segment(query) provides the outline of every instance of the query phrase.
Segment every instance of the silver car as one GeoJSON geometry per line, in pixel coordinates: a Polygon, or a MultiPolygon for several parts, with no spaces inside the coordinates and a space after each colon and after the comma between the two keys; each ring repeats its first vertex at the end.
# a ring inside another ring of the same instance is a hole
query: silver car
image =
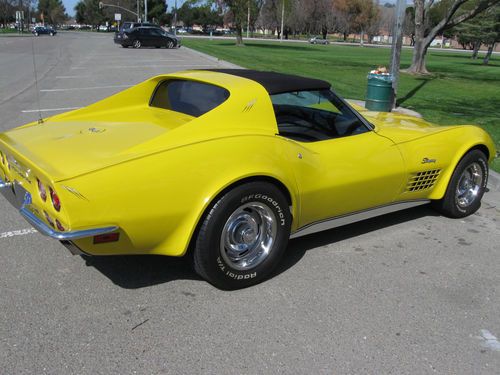
{"type": "Polygon", "coordinates": [[[308,41],[312,44],[329,44],[330,42],[326,39],[324,39],[320,36],[316,36],[312,38],[308,41]]]}

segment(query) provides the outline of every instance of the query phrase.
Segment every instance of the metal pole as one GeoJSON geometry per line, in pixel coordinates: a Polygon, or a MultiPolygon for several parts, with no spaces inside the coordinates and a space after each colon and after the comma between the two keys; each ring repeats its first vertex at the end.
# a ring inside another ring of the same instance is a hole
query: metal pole
{"type": "Polygon", "coordinates": [[[145,13],[144,14],[144,22],[147,22],[147,15],[148,11],[147,4],[147,0],[144,0],[145,13]]]}
{"type": "Polygon", "coordinates": [[[137,22],[140,22],[140,4],[139,0],[137,0],[137,22]]]}
{"type": "Polygon", "coordinates": [[[248,0],[248,4],[247,21],[246,37],[248,40],[249,36],[249,32],[250,16],[250,0],[248,0]]]}
{"type": "Polygon", "coordinates": [[[281,23],[281,28],[280,41],[284,40],[283,39],[284,20],[285,0],[282,0],[282,6],[281,23]]]}
{"type": "Polygon", "coordinates": [[[175,4],[174,5],[175,9],[174,16],[174,23],[173,21],[174,25],[173,25],[174,27],[174,35],[176,35],[176,31],[177,17],[177,0],[175,0],[175,4]]]}
{"type": "Polygon", "coordinates": [[[393,78],[392,86],[393,90],[393,99],[392,108],[395,108],[396,104],[397,91],[398,87],[399,80],[400,58],[402,46],[403,22],[404,24],[406,5],[406,0],[397,0],[395,12],[395,21],[393,29],[392,38],[393,36],[392,43],[391,53],[390,68],[390,72],[393,78]]]}

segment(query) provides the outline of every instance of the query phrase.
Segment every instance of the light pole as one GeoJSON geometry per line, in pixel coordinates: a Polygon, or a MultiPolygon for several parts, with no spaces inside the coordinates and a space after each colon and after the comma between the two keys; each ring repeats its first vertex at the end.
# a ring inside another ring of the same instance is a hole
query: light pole
{"type": "Polygon", "coordinates": [[[124,7],[117,5],[112,4],[108,4],[101,2],[99,2],[99,9],[101,9],[106,6],[107,7],[113,7],[121,9],[130,13],[136,16],[138,21],[140,23],[139,12],[134,12],[124,7]]]}
{"type": "Polygon", "coordinates": [[[175,0],[174,7],[175,10],[174,15],[173,27],[174,29],[174,35],[176,35],[176,31],[177,17],[177,0],[175,0]]]}
{"type": "Polygon", "coordinates": [[[406,4],[406,0],[397,0],[395,15],[396,15],[395,20],[392,36],[393,37],[392,42],[391,55],[390,68],[390,72],[392,76],[393,99],[392,108],[395,108],[396,104],[397,91],[398,87],[399,79],[400,61],[400,57],[402,46],[402,41],[403,25],[405,17],[406,4]]]}
{"type": "Polygon", "coordinates": [[[249,32],[250,18],[250,0],[248,0],[248,4],[247,21],[246,37],[248,40],[249,36],[249,32]]]}
{"type": "Polygon", "coordinates": [[[282,0],[282,6],[281,23],[281,28],[280,41],[284,40],[283,39],[284,20],[285,0],[282,0]]]}

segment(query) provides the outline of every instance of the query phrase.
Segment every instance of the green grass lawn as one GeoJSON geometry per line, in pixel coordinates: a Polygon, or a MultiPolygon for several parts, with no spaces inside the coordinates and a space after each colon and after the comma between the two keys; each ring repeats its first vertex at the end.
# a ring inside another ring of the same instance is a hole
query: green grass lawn
{"type": "MultiPolygon", "coordinates": [[[[470,60],[470,54],[430,51],[427,58],[427,67],[432,74],[423,77],[401,74],[397,100],[401,106],[414,110],[422,114],[426,120],[439,124],[478,124],[488,131],[495,141],[497,147],[500,151],[500,70],[500,57],[494,56],[490,61],[490,65],[482,66],[482,58],[476,61],[470,60]]],[[[326,46],[312,45],[304,43],[249,42],[243,47],[236,47],[233,40],[186,39],[182,42],[186,46],[248,68],[277,71],[319,78],[329,81],[337,93],[346,98],[365,100],[366,78],[368,72],[380,65],[389,65],[390,49],[353,46],[330,45],[326,46]]],[[[411,50],[404,50],[401,59],[401,68],[407,68],[411,61],[411,50]]],[[[500,172],[500,158],[496,158],[492,168],[500,172]]]]}

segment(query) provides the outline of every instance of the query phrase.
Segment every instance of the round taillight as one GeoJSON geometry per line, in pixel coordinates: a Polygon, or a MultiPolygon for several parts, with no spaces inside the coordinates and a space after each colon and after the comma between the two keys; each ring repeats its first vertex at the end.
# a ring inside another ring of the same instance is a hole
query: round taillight
{"type": "Polygon", "coordinates": [[[39,179],[37,179],[38,189],[39,190],[40,198],[45,202],[47,198],[47,195],[45,187],[39,179]]]}
{"type": "Polygon", "coordinates": [[[65,231],[65,229],[61,223],[60,224],[59,220],[56,219],[55,224],[56,222],[56,226],[59,231],[65,231]]]}
{"type": "Polygon", "coordinates": [[[55,191],[51,188],[48,189],[50,189],[50,193],[53,206],[56,211],[60,211],[61,207],[60,199],[59,198],[55,191]]]}

